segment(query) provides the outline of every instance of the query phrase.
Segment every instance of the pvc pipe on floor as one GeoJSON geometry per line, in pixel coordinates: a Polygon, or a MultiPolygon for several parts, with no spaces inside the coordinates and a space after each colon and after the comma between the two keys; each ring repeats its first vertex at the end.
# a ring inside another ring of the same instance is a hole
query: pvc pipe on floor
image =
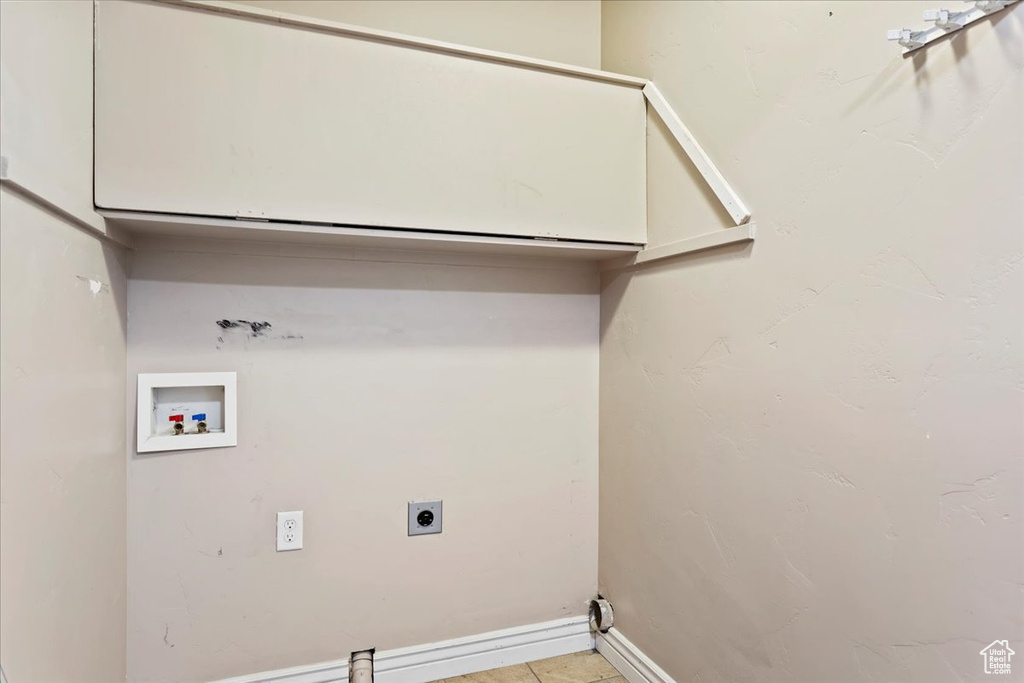
{"type": "Polygon", "coordinates": [[[352,653],[349,679],[350,683],[373,683],[373,650],[366,650],[352,653]]]}

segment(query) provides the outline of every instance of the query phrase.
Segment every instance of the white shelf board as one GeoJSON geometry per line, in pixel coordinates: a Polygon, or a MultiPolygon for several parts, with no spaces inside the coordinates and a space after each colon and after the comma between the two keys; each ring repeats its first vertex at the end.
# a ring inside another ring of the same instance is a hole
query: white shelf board
{"type": "Polygon", "coordinates": [[[515,256],[531,256],[594,261],[630,255],[641,251],[643,245],[492,236],[396,229],[280,222],[99,209],[98,212],[114,225],[139,235],[156,235],[195,239],[199,238],[364,248],[418,250],[457,253],[485,253],[515,256]]]}
{"type": "Polygon", "coordinates": [[[632,257],[607,261],[601,264],[601,269],[606,271],[623,269],[647,263],[654,262],[711,249],[716,247],[738,243],[750,242],[756,240],[756,225],[752,221],[736,227],[722,229],[651,248],[645,249],[632,257]]]}
{"type": "Polygon", "coordinates": [[[317,31],[388,44],[411,49],[425,50],[459,57],[503,64],[509,66],[530,69],[634,88],[643,88],[647,83],[646,79],[632,76],[507,53],[429,39],[316,18],[219,0],[157,0],[164,3],[209,12],[229,15],[239,18],[317,31]]]}

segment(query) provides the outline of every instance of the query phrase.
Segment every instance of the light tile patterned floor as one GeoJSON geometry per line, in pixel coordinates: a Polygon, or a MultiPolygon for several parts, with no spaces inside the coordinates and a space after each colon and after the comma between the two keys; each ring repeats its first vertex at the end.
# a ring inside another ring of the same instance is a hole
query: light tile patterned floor
{"type": "Polygon", "coordinates": [[[453,678],[445,679],[443,683],[627,683],[598,652],[588,651],[528,663],[510,666],[453,678]]]}

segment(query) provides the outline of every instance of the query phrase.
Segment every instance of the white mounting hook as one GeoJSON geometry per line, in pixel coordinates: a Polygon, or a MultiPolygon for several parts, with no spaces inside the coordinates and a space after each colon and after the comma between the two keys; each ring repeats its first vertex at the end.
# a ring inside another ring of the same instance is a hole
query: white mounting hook
{"type": "Polygon", "coordinates": [[[974,5],[978,10],[986,13],[990,13],[1002,9],[1015,1],[1016,0],[975,0],[974,5]]]}
{"type": "Polygon", "coordinates": [[[935,23],[932,27],[919,31],[903,28],[888,31],[887,36],[888,41],[897,41],[904,49],[904,55],[934,41],[939,40],[1014,4],[1022,0],[965,0],[966,8],[962,11],[958,11],[939,8],[924,11],[924,20],[935,23]]]}
{"type": "Polygon", "coordinates": [[[964,26],[968,17],[966,12],[961,12],[951,11],[944,9],[924,10],[924,20],[934,22],[936,26],[948,31],[953,31],[958,30],[964,26]]]}
{"type": "Polygon", "coordinates": [[[906,48],[911,49],[922,46],[924,43],[922,39],[922,32],[916,32],[906,28],[902,28],[887,31],[887,40],[892,41],[897,41],[902,46],[906,48]]]}

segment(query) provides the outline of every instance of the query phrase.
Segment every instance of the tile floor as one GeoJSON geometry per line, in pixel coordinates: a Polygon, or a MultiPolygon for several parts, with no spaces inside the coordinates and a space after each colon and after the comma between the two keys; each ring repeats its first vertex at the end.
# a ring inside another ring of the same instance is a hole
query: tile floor
{"type": "Polygon", "coordinates": [[[619,683],[626,683],[625,679],[599,654],[593,651],[586,651],[542,660],[495,669],[448,679],[444,679],[444,683],[619,683]]]}

